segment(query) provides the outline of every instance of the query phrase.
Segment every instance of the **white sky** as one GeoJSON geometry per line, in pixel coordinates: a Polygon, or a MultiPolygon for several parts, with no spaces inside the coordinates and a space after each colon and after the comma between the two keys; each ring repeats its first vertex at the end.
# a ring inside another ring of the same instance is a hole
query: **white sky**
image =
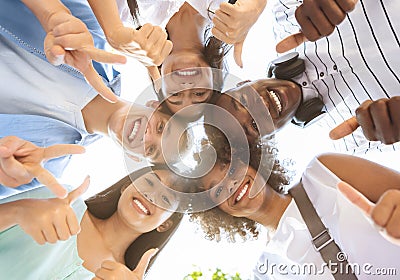
{"type": "MultiPolygon", "coordinates": [[[[160,255],[146,280],[173,279],[181,279],[198,267],[205,273],[210,269],[214,271],[216,267],[221,268],[225,272],[234,273],[239,271],[242,275],[243,279],[247,279],[266,241],[265,236],[260,237],[257,241],[250,241],[246,243],[239,242],[232,244],[211,242],[203,239],[201,235],[195,232],[195,226],[185,221],[178,231],[160,255]]],[[[75,156],[67,169],[63,178],[65,182],[77,185],[81,182],[87,174],[91,174],[91,185],[85,197],[98,192],[107,187],[127,174],[121,150],[109,139],[103,139],[88,147],[86,154],[75,156]]],[[[274,46],[269,43],[274,41],[271,36],[271,26],[268,22],[269,13],[265,11],[249,34],[245,44],[243,53],[244,69],[237,67],[231,58],[229,72],[243,79],[252,79],[265,78],[268,62],[275,57],[274,46]]],[[[328,137],[328,131],[317,125],[306,130],[290,125],[277,135],[280,152],[283,158],[293,158],[296,162],[299,176],[306,165],[316,154],[333,149],[328,137]],[[296,142],[292,142],[294,138],[296,142]]],[[[137,61],[131,61],[128,66],[122,66],[123,77],[130,77],[123,80],[123,97],[133,101],[149,84],[149,80],[144,68],[137,61]]],[[[211,277],[204,277],[208,280],[211,277]]]]}

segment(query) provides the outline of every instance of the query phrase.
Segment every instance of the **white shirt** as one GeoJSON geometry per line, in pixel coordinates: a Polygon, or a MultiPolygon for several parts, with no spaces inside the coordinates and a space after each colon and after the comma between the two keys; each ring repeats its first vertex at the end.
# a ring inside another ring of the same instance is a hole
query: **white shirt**
{"type": "Polygon", "coordinates": [[[210,16],[209,10],[214,11],[218,8],[220,3],[228,1],[220,0],[190,0],[186,1],[182,0],[159,0],[161,1],[153,0],[138,0],[137,2],[139,9],[140,17],[141,15],[140,22],[141,24],[150,23],[154,25],[158,25],[165,28],[167,24],[170,19],[175,13],[179,11],[180,7],[186,2],[188,3],[195,9],[205,18],[209,19],[212,14],[210,16]]]}
{"type": "Polygon", "coordinates": [[[132,16],[128,5],[126,0],[116,0],[117,5],[120,18],[122,22],[125,26],[132,27],[134,26],[134,21],[132,16]]]}
{"type": "MultiPolygon", "coordinates": [[[[398,1],[388,0],[377,1],[367,0],[360,0],[353,11],[349,13],[347,17],[335,30],[331,35],[316,42],[307,42],[295,49],[306,62],[306,73],[309,79],[308,85],[315,89],[322,98],[329,113],[324,119],[327,125],[332,128],[354,115],[355,109],[364,101],[368,99],[376,100],[382,98],[386,98],[400,94],[400,21],[396,20],[400,12],[400,6],[398,1]]],[[[299,31],[299,26],[295,18],[294,12],[301,2],[296,0],[276,0],[271,2],[275,20],[274,25],[274,31],[277,41],[299,31]]],[[[378,146],[377,142],[367,142],[360,129],[356,133],[335,143],[336,149],[354,152],[364,152],[374,149],[381,149],[383,145],[378,146]]],[[[386,149],[393,150],[393,146],[386,146],[386,149]]]]}
{"type": "MultiPolygon", "coordinates": [[[[376,279],[378,270],[393,268],[397,270],[397,275],[400,273],[400,264],[398,260],[400,253],[400,247],[395,245],[384,239],[366,216],[355,206],[346,199],[336,188],[340,179],[315,158],[307,168],[302,177],[304,187],[318,214],[337,244],[346,255],[348,262],[356,268],[355,273],[359,280],[366,279],[376,279]]],[[[314,248],[311,242],[311,236],[294,201],[292,201],[284,213],[274,235],[268,242],[264,251],[254,271],[254,279],[334,279],[327,267],[323,270],[321,269],[324,262],[321,256],[314,248]],[[297,272],[310,268],[313,275],[297,272]],[[325,271],[319,274],[318,271],[325,271]]],[[[385,279],[397,279],[397,276],[384,275],[385,279]]]]}

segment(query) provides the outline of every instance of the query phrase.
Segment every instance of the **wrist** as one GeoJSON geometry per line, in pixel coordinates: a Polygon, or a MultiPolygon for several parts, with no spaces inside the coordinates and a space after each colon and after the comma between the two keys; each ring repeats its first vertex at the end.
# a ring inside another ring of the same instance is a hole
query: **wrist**
{"type": "Polygon", "coordinates": [[[21,218],[23,214],[23,210],[24,198],[23,200],[19,200],[6,203],[0,205],[1,220],[0,223],[0,232],[12,227],[13,226],[19,224],[20,220],[20,216],[21,218]]]}
{"type": "Polygon", "coordinates": [[[50,31],[54,28],[54,24],[52,23],[52,19],[58,17],[56,16],[64,14],[71,15],[72,15],[70,11],[66,8],[65,9],[61,9],[50,11],[48,11],[48,12],[44,17],[42,25],[46,32],[46,33],[50,31]]]}
{"type": "Polygon", "coordinates": [[[104,31],[106,38],[110,45],[114,47],[118,47],[121,42],[121,34],[123,34],[123,30],[124,26],[121,24],[116,24],[111,27],[110,25],[107,29],[104,29],[104,31]]]}
{"type": "Polygon", "coordinates": [[[47,33],[51,30],[51,26],[49,26],[50,19],[54,14],[61,13],[65,13],[72,14],[69,10],[61,1],[57,0],[21,0],[33,13],[37,18],[47,33]]]}

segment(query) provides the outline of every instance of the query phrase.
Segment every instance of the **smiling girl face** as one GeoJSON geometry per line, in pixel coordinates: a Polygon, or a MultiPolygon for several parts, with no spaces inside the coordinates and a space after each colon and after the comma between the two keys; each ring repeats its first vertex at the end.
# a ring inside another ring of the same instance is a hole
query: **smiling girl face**
{"type": "Polygon", "coordinates": [[[217,162],[212,170],[207,175],[202,178],[203,187],[207,190],[213,189],[210,193],[210,199],[216,202],[221,210],[233,216],[240,217],[247,217],[259,210],[263,206],[273,188],[269,188],[267,183],[262,176],[256,176],[257,174],[255,169],[238,161],[234,164],[226,164],[221,162],[217,162]],[[254,193],[256,195],[249,195],[254,193]]]}
{"type": "Polygon", "coordinates": [[[136,180],[126,188],[122,192],[118,205],[118,211],[123,220],[132,228],[141,233],[148,232],[159,226],[170,217],[177,207],[177,202],[173,194],[161,186],[161,182],[167,185],[171,182],[168,181],[169,172],[165,170],[155,170],[155,171],[145,174],[136,180]],[[135,187],[140,185],[139,190],[135,187]]]}

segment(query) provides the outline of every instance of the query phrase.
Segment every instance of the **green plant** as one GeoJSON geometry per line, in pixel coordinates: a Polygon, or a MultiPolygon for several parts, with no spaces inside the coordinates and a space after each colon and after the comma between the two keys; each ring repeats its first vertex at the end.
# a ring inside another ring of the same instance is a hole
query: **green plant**
{"type": "Polygon", "coordinates": [[[232,275],[228,273],[224,273],[220,268],[216,268],[214,272],[212,272],[211,277],[211,278],[206,279],[204,274],[203,273],[200,269],[198,269],[185,276],[183,280],[242,280],[239,273],[237,272],[233,275],[232,275]]]}

